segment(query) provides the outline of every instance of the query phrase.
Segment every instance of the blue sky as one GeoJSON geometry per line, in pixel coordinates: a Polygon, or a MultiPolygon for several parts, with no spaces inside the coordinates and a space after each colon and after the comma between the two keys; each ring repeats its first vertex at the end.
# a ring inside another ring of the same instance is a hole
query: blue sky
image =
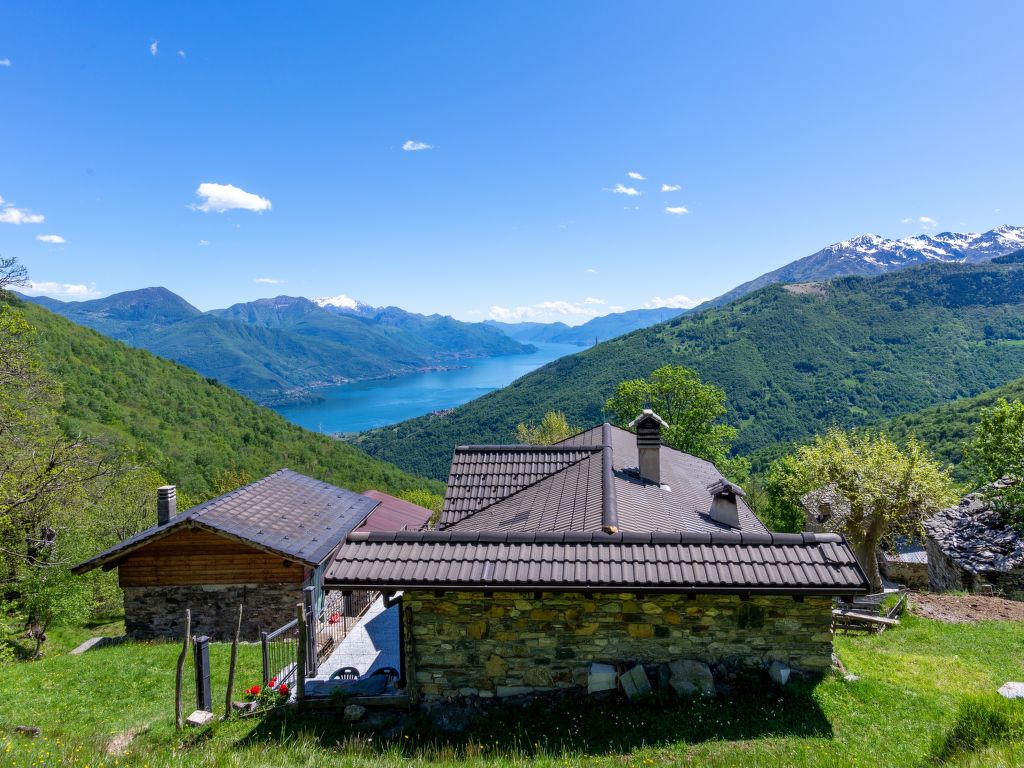
{"type": "Polygon", "coordinates": [[[163,284],[203,309],[279,294],[318,296],[344,293],[370,303],[481,320],[489,316],[580,321],[598,311],[709,297],[835,241],[868,231],[895,238],[929,229],[983,231],[1003,223],[1024,224],[1023,62],[1017,53],[1024,9],[1021,3],[385,3],[352,4],[54,3],[7,1],[0,12],[0,254],[19,257],[43,292],[80,298],[163,284]],[[407,141],[430,147],[407,152],[407,141]]]}

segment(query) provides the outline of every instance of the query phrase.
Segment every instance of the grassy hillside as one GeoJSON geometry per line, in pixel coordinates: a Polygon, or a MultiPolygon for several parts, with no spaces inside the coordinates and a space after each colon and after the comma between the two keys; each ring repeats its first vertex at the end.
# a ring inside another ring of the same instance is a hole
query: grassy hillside
{"type": "MultiPolygon", "coordinates": [[[[222,721],[207,729],[176,734],[173,729],[174,661],[180,645],[165,643],[125,644],[8,667],[0,678],[0,761],[7,765],[121,766],[340,766],[393,767],[564,768],[568,766],[789,766],[831,768],[838,766],[1020,766],[1024,753],[1019,737],[1024,724],[1024,705],[1000,699],[993,691],[1006,680],[1021,680],[1024,639],[1021,622],[942,623],[912,616],[882,635],[836,637],[836,652],[855,680],[834,673],[815,686],[797,683],[784,688],[746,689],[716,698],[681,701],[672,697],[640,702],[582,700],[498,708],[457,736],[443,734],[426,715],[399,725],[394,714],[381,715],[377,734],[345,722],[338,711],[222,721]],[[13,733],[14,725],[39,725],[43,735],[32,740],[13,733]]],[[[227,665],[227,645],[211,644],[214,707],[222,707],[227,665]]],[[[235,695],[259,679],[258,648],[242,645],[235,695]]]]}
{"type": "Polygon", "coordinates": [[[187,368],[107,338],[96,332],[76,325],[35,304],[25,302],[19,308],[37,331],[42,364],[63,384],[65,400],[61,420],[67,432],[97,436],[118,443],[159,472],[169,482],[176,483],[192,501],[213,495],[220,479],[231,472],[256,479],[284,466],[357,491],[372,487],[392,492],[416,488],[439,492],[441,485],[407,474],[352,447],[291,425],[272,411],[258,406],[225,386],[206,379],[187,368]]]}
{"type": "Polygon", "coordinates": [[[645,376],[664,363],[684,364],[726,391],[731,422],[740,429],[736,451],[746,455],[780,442],[802,438],[831,425],[862,425],[978,393],[1021,376],[1024,366],[1024,265],[1004,257],[999,264],[925,266],[874,278],[845,277],[825,284],[765,287],[730,304],[629,334],[554,362],[504,388],[456,409],[451,415],[423,417],[362,434],[357,443],[367,451],[411,471],[443,479],[453,446],[460,443],[510,441],[517,422],[537,420],[548,409],[564,410],[571,423],[586,425],[601,421],[603,403],[620,380],[645,376]]]}

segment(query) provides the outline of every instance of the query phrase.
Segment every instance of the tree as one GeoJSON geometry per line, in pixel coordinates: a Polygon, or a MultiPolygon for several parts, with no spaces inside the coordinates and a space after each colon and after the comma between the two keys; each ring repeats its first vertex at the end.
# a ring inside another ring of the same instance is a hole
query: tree
{"type": "Polygon", "coordinates": [[[1024,403],[1018,400],[1010,401],[1000,397],[994,405],[983,410],[973,440],[964,448],[972,480],[976,486],[987,486],[987,493],[993,501],[995,507],[1009,523],[1019,528],[1024,528],[1024,485],[1020,482],[1024,477],[1024,403]],[[1014,482],[1004,487],[995,487],[990,484],[1005,477],[1014,482]]]}
{"type": "Polygon", "coordinates": [[[28,637],[35,642],[34,656],[38,654],[50,624],[59,619],[74,621],[89,612],[89,582],[71,578],[70,567],[79,556],[84,537],[80,534],[93,516],[85,511],[100,506],[95,515],[104,516],[105,482],[121,475],[130,467],[85,439],[67,437],[58,425],[57,414],[62,401],[61,388],[43,371],[35,354],[33,330],[17,311],[0,302],[0,501],[0,576],[5,586],[5,600],[23,622],[28,637]]]}
{"type": "Polygon", "coordinates": [[[0,298],[4,298],[7,294],[9,288],[17,286],[23,286],[28,284],[28,274],[26,268],[22,265],[13,257],[0,257],[0,298]]]}
{"type": "Polygon", "coordinates": [[[745,480],[749,469],[749,462],[743,458],[729,458],[729,450],[738,430],[719,421],[726,413],[724,390],[716,386],[702,382],[696,372],[682,366],[667,365],[655,370],[648,379],[634,379],[620,382],[614,394],[606,401],[605,409],[619,426],[624,427],[641,413],[644,408],[651,408],[670,425],[662,430],[662,439],[668,445],[712,462],[725,474],[738,483],[745,480]]]}
{"type": "Polygon", "coordinates": [[[551,445],[562,441],[580,432],[577,428],[570,426],[564,413],[557,411],[548,411],[537,426],[520,423],[517,427],[517,441],[523,444],[538,445],[551,445]]]}
{"type": "Polygon", "coordinates": [[[911,438],[903,450],[882,433],[848,432],[833,428],[810,444],[800,447],[795,456],[795,468],[799,474],[789,482],[790,493],[828,488],[844,502],[832,505],[831,516],[824,522],[828,529],[844,534],[852,546],[873,590],[882,589],[876,554],[882,542],[903,535],[919,533],[921,520],[953,502],[958,497],[948,470],[928,456],[920,444],[911,438]]]}
{"type": "Polygon", "coordinates": [[[748,490],[747,501],[764,524],[771,530],[777,532],[800,532],[805,528],[806,513],[799,500],[806,491],[798,462],[794,455],[786,455],[773,462],[765,475],[748,490]]]}

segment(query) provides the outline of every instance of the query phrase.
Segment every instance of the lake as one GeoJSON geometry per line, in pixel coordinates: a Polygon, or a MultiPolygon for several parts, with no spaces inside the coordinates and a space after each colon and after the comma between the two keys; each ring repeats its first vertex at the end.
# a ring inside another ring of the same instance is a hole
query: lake
{"type": "Polygon", "coordinates": [[[501,387],[559,357],[581,351],[581,347],[567,344],[538,344],[538,352],[522,355],[510,355],[464,361],[466,366],[451,370],[412,374],[393,378],[326,387],[315,390],[324,399],[316,403],[279,406],[274,409],[288,420],[309,430],[327,433],[354,432],[391,424],[438,410],[455,407],[501,387]]]}

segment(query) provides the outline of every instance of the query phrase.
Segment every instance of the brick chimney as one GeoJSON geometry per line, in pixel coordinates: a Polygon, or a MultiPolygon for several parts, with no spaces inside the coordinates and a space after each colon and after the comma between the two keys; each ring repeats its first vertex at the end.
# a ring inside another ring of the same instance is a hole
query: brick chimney
{"type": "Polygon", "coordinates": [[[176,488],[173,484],[157,488],[157,523],[162,526],[168,523],[177,513],[176,502],[176,488]]]}
{"type": "Polygon", "coordinates": [[[645,481],[661,485],[660,459],[661,433],[661,428],[669,425],[650,409],[645,409],[642,413],[628,425],[636,430],[638,455],[639,459],[639,476],[645,481]]]}

